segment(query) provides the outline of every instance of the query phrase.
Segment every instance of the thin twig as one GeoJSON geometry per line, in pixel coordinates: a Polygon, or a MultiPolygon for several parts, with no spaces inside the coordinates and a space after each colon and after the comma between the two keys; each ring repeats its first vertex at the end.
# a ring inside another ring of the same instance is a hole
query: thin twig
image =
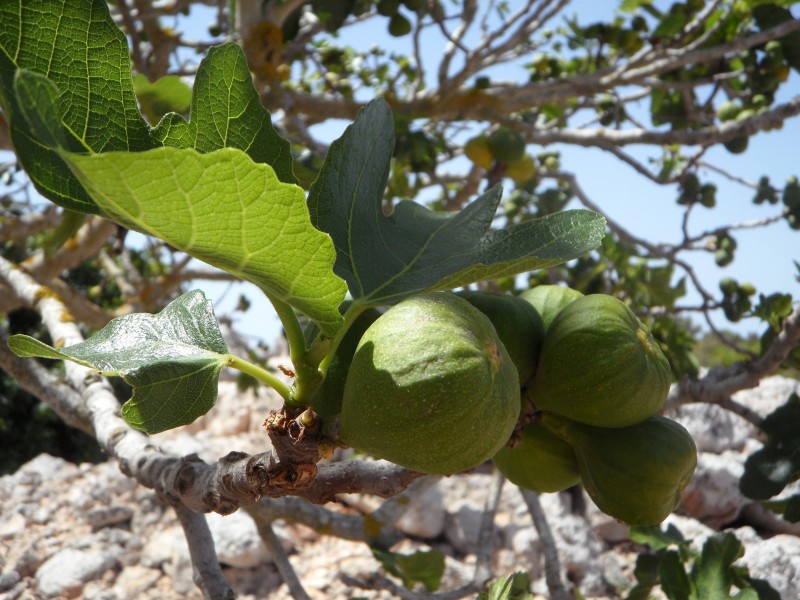
{"type": "Polygon", "coordinates": [[[270,522],[259,519],[256,523],[258,532],[269,552],[270,556],[294,600],[310,600],[310,597],[303,587],[286,553],[280,540],[273,530],[270,522]]]}
{"type": "Polygon", "coordinates": [[[570,600],[571,596],[566,589],[561,577],[561,568],[556,543],[537,493],[523,488],[519,489],[531,515],[533,522],[543,546],[545,578],[552,600],[570,600]]]}
{"type": "Polygon", "coordinates": [[[227,583],[216,555],[214,543],[205,515],[192,511],[179,504],[173,506],[184,533],[187,542],[193,570],[193,580],[203,593],[203,597],[207,600],[233,600],[236,595],[227,583]]]}

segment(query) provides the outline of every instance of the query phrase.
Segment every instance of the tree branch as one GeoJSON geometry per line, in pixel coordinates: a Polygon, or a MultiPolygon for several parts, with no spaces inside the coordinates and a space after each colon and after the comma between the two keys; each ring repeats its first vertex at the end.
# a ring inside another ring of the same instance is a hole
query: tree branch
{"type": "Polygon", "coordinates": [[[520,491],[531,515],[533,522],[543,546],[545,578],[552,600],[570,600],[570,595],[567,591],[561,577],[561,568],[556,543],[537,493],[520,487],[520,491]]]}
{"type": "Polygon", "coordinates": [[[225,579],[217,557],[213,538],[204,515],[192,511],[179,504],[173,506],[186,538],[193,569],[193,579],[206,600],[235,600],[235,594],[225,579]]]}
{"type": "Polygon", "coordinates": [[[797,305],[789,316],[784,319],[781,330],[763,355],[755,360],[743,361],[730,366],[713,368],[704,376],[697,380],[685,378],[672,388],[665,406],[666,411],[684,404],[697,402],[716,403],[735,411],[732,407],[730,397],[735,393],[742,390],[757,387],[761,379],[775,372],[793,349],[800,347],[800,305],[797,305]]]}

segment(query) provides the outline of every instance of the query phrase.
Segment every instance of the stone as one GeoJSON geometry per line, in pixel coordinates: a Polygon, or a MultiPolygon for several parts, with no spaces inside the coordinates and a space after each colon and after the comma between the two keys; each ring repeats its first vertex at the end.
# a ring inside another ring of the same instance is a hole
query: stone
{"type": "Polygon", "coordinates": [[[0,574],[0,593],[8,591],[19,583],[21,579],[21,576],[19,572],[15,570],[10,570],[0,574]]]}
{"type": "Polygon", "coordinates": [[[677,409],[667,412],[666,416],[679,422],[688,430],[695,442],[698,452],[708,452],[719,454],[727,450],[742,450],[748,439],[757,433],[755,426],[745,420],[741,417],[715,404],[695,403],[681,406],[677,409]]]}
{"type": "Polygon", "coordinates": [[[694,475],[684,492],[679,511],[696,519],[713,528],[718,528],[735,520],[744,506],[751,502],[739,492],[739,480],[743,472],[746,455],[731,451],[726,451],[721,454],[701,453],[698,457],[698,465],[694,475]]]}
{"type": "Polygon", "coordinates": [[[178,525],[173,525],[160,529],[156,529],[151,535],[141,552],[141,564],[147,567],[158,568],[167,563],[171,562],[180,556],[186,556],[188,559],[188,549],[186,540],[183,534],[182,528],[178,525]]]}
{"type": "Polygon", "coordinates": [[[794,536],[786,535],[778,535],[771,538],[747,544],[744,557],[739,562],[749,568],[751,577],[766,580],[778,591],[782,599],[793,599],[800,598],[800,539],[794,536]]]}
{"type": "Polygon", "coordinates": [[[134,512],[132,508],[127,506],[112,506],[93,509],[86,513],[85,518],[88,524],[97,529],[129,522],[132,518],[134,512]]]}
{"type": "Polygon", "coordinates": [[[423,539],[430,539],[437,538],[443,531],[445,527],[445,510],[442,493],[438,485],[433,485],[420,494],[413,497],[406,511],[397,523],[397,529],[407,534],[423,539]]]}
{"type": "MultiPolygon", "coordinates": [[[[270,554],[259,536],[255,522],[244,511],[238,511],[230,515],[222,516],[215,513],[209,513],[206,518],[214,540],[215,548],[219,561],[224,564],[241,568],[251,568],[269,561],[270,554]]],[[[273,524],[273,530],[277,529],[273,524]]]]}
{"type": "Polygon", "coordinates": [[[131,598],[136,598],[153,587],[163,574],[159,569],[154,569],[135,565],[124,568],[116,579],[112,589],[120,599],[131,598]]]}
{"type": "Polygon", "coordinates": [[[36,572],[36,580],[40,590],[47,597],[63,596],[76,597],[86,582],[99,577],[108,569],[113,568],[116,564],[115,558],[102,552],[77,550],[68,548],[58,552],[45,561],[36,572]]]}

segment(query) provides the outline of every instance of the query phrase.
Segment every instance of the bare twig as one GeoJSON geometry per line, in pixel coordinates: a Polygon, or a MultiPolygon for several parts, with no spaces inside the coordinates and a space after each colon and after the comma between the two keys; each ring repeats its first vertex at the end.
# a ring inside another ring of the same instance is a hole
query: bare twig
{"type": "Polygon", "coordinates": [[[231,600],[235,599],[235,594],[226,581],[216,555],[213,538],[209,529],[205,515],[194,512],[179,504],[173,506],[186,538],[193,569],[193,579],[206,600],[231,600]]]}
{"type": "Polygon", "coordinates": [[[270,556],[294,600],[310,600],[310,597],[303,587],[284,549],[280,540],[272,528],[270,521],[258,520],[256,522],[258,532],[261,538],[269,552],[270,556]]]}
{"type": "Polygon", "coordinates": [[[543,546],[545,578],[552,600],[570,600],[571,596],[564,585],[561,575],[561,568],[556,543],[537,493],[520,487],[520,491],[531,515],[533,522],[543,546]]]}

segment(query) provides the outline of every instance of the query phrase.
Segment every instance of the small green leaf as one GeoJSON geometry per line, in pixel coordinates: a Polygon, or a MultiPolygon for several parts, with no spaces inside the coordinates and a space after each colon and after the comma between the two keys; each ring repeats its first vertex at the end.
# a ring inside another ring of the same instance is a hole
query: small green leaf
{"type": "Polygon", "coordinates": [[[297,186],[280,182],[270,166],[253,162],[243,151],[228,147],[204,155],[192,149],[163,148],[137,153],[107,153],[89,156],[65,153],[64,158],[107,217],[129,228],[156,236],[182,251],[257,285],[271,297],[285,302],[317,322],[326,335],[333,335],[342,321],[338,308],[346,292],[346,284],[332,272],[335,253],[330,237],[312,227],[305,204],[304,191],[297,186]]]}
{"type": "Polygon", "coordinates": [[[487,591],[480,593],[477,600],[533,600],[534,596],[530,592],[530,580],[527,572],[517,572],[507,577],[498,579],[492,582],[487,591]]]}
{"type": "Polygon", "coordinates": [[[657,553],[653,554],[640,554],[637,558],[634,570],[634,575],[637,583],[628,593],[626,600],[648,600],[651,590],[659,583],[659,570],[661,561],[662,553],[657,553]]]}
{"type": "Polygon", "coordinates": [[[743,494],[750,498],[758,500],[766,500],[780,493],[786,485],[800,478],[800,396],[792,394],[784,405],[779,407],[763,420],[761,427],[768,437],[764,447],[749,456],[745,463],[744,472],[740,481],[740,488],[743,494]]]}
{"type": "Polygon", "coordinates": [[[694,597],[692,588],[679,553],[674,550],[669,550],[664,553],[659,570],[659,576],[661,583],[662,590],[670,600],[699,600],[694,597]]]}
{"type": "Polygon", "coordinates": [[[445,556],[438,550],[434,549],[427,551],[418,551],[410,555],[396,553],[373,548],[372,550],[374,555],[388,572],[400,578],[406,588],[411,589],[417,582],[422,583],[429,592],[433,592],[439,587],[445,568],[445,556]]]}
{"type": "Polygon", "coordinates": [[[216,401],[218,374],[228,361],[229,356],[210,303],[201,291],[196,290],[180,296],[157,314],[134,314],[114,319],[88,340],[68,347],[56,349],[25,335],[15,335],[8,340],[9,347],[20,356],[68,360],[97,370],[104,375],[121,376],[133,389],[133,396],[122,406],[122,415],[131,426],[149,433],[155,433],[190,423],[210,410],[216,401]]]}
{"type": "Polygon", "coordinates": [[[740,541],[731,533],[717,533],[706,540],[703,546],[700,557],[695,561],[691,574],[697,599],[714,598],[724,599],[729,598],[733,581],[731,565],[744,554],[744,549],[740,541]]]}
{"type": "Polygon", "coordinates": [[[330,234],[336,247],[336,273],[347,281],[355,301],[367,305],[391,304],[415,293],[456,288],[478,280],[502,277],[559,264],[588,252],[599,244],[605,232],[605,219],[592,211],[568,211],[529,221],[501,230],[490,229],[502,192],[497,187],[482,195],[457,214],[437,212],[410,201],[401,201],[389,216],[384,216],[382,203],[394,146],[394,121],[387,102],[380,97],[360,111],[355,121],[331,147],[322,170],[312,186],[308,198],[309,213],[316,227],[330,234]]]}
{"type": "Polygon", "coordinates": [[[153,131],[153,136],[165,145],[181,148],[192,148],[205,153],[227,147],[237,148],[246,152],[254,161],[272,166],[281,182],[295,183],[289,142],[278,134],[272,125],[271,116],[261,103],[253,82],[243,50],[238,44],[231,42],[217,47],[212,47],[201,62],[195,79],[191,101],[191,116],[188,122],[181,116],[174,113],[166,115],[153,131]]]}
{"type": "Polygon", "coordinates": [[[662,530],[658,525],[650,526],[632,526],[629,533],[631,540],[637,543],[647,545],[655,550],[663,549],[673,545],[681,545],[686,543],[680,531],[673,525],[668,525],[666,529],[662,530]]]}

